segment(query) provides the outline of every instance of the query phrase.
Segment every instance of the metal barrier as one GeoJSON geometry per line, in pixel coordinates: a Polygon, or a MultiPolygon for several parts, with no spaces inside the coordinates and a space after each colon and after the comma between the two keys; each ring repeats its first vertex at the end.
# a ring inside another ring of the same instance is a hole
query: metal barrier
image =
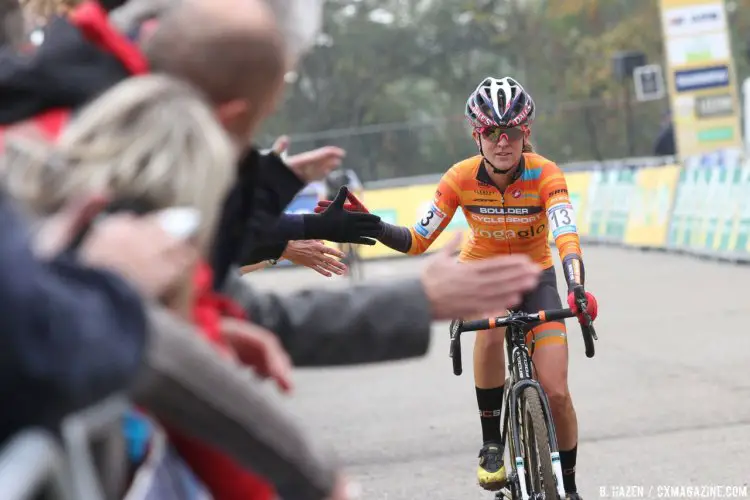
{"type": "Polygon", "coordinates": [[[39,429],[28,429],[12,437],[0,451],[0,495],[3,500],[25,500],[35,498],[42,492],[48,500],[106,500],[120,498],[125,487],[127,461],[121,418],[129,404],[125,397],[114,396],[93,406],[64,418],[60,428],[61,441],[48,431],[39,429]]]}
{"type": "Polygon", "coordinates": [[[64,453],[58,442],[49,432],[39,429],[31,429],[21,432],[11,439],[0,451],[0,488],[3,500],[25,500],[33,498],[42,492],[49,500],[72,500],[76,499],[70,488],[67,475],[66,458],[64,453]]]}
{"type": "Polygon", "coordinates": [[[74,495],[77,500],[106,500],[119,497],[124,489],[126,474],[126,451],[121,422],[122,417],[130,404],[125,397],[117,395],[66,418],[61,425],[61,433],[74,495]]]}

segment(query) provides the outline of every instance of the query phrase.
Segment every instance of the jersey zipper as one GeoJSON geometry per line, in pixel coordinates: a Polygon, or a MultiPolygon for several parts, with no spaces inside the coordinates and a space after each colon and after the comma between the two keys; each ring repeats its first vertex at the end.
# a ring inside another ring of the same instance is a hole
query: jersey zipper
{"type": "Polygon", "coordinates": [[[503,208],[503,213],[504,223],[503,221],[504,229],[504,234],[505,240],[507,244],[508,250],[508,254],[511,254],[511,246],[510,239],[508,236],[507,217],[505,201],[505,194],[510,186],[504,191],[500,191],[501,200],[501,204],[503,208]]]}

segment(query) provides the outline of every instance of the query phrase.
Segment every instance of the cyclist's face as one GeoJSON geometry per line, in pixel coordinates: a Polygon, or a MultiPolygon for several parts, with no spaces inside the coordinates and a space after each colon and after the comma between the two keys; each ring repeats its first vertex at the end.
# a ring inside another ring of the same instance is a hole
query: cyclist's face
{"type": "Polygon", "coordinates": [[[496,168],[503,170],[511,168],[519,163],[521,156],[524,142],[528,137],[531,131],[526,127],[502,128],[498,127],[486,127],[477,130],[483,154],[496,168]]]}

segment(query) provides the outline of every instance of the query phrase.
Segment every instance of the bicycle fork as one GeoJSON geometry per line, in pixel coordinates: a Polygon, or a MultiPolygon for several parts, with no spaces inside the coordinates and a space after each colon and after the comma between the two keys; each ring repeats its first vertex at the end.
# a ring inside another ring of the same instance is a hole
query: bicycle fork
{"type": "Polygon", "coordinates": [[[520,490],[522,500],[530,500],[526,485],[526,473],[524,460],[521,454],[522,447],[521,438],[521,431],[518,418],[519,404],[518,395],[528,387],[532,387],[539,395],[545,421],[548,429],[551,461],[556,482],[556,488],[560,499],[565,499],[565,493],[555,428],[547,396],[537,381],[529,378],[519,380],[510,386],[511,379],[509,377],[506,381],[506,387],[511,387],[511,390],[507,391],[505,396],[506,402],[502,428],[507,431],[501,435],[501,450],[504,450],[507,435],[510,434],[510,456],[514,461],[516,476],[520,490]]]}

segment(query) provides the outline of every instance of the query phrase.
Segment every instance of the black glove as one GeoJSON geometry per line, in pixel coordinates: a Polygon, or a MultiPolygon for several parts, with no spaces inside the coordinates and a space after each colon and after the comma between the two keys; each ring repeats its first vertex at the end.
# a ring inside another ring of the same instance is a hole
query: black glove
{"type": "Polygon", "coordinates": [[[376,245],[376,239],[382,232],[380,221],[380,217],[369,213],[349,212],[344,209],[344,204],[347,198],[348,192],[347,187],[341,187],[336,197],[328,208],[320,214],[303,214],[304,228],[304,239],[320,239],[334,242],[370,245],[376,245]]]}

